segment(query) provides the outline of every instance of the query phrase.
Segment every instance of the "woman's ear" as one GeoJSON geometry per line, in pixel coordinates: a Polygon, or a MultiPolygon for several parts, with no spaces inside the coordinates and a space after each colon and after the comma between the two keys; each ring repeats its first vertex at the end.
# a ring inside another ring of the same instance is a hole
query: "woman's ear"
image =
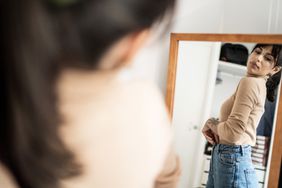
{"type": "Polygon", "coordinates": [[[132,34],[132,35],[128,37],[130,37],[130,41],[129,41],[127,54],[125,54],[124,61],[127,62],[131,62],[131,61],[133,58],[145,43],[149,37],[150,35],[150,31],[149,29],[145,29],[145,30],[140,31],[132,34]]]}
{"type": "Polygon", "coordinates": [[[280,66],[276,66],[272,69],[271,74],[272,75],[273,75],[280,71],[282,67],[280,66]]]}
{"type": "Polygon", "coordinates": [[[143,30],[129,34],[125,36],[112,45],[109,49],[103,56],[99,64],[99,68],[104,69],[110,69],[122,66],[131,62],[133,58],[141,47],[146,42],[150,35],[150,31],[149,29],[145,29],[143,30]]]}

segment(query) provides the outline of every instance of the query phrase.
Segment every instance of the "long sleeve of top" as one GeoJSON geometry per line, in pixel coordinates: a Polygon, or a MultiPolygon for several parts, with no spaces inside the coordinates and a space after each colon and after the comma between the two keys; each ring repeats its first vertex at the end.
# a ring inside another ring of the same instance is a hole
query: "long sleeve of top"
{"type": "Polygon", "coordinates": [[[219,123],[212,126],[212,130],[219,135],[219,142],[223,144],[236,145],[242,145],[246,144],[253,145],[255,144],[256,134],[256,129],[260,119],[264,111],[264,106],[266,95],[266,79],[262,77],[243,77],[240,81],[238,86],[234,94],[230,98],[225,101],[221,107],[219,123]]]}
{"type": "Polygon", "coordinates": [[[180,164],[178,156],[172,151],[171,150],[168,155],[164,164],[164,166],[162,170],[158,176],[155,181],[155,188],[175,188],[177,187],[181,172],[180,168],[180,164]]]}

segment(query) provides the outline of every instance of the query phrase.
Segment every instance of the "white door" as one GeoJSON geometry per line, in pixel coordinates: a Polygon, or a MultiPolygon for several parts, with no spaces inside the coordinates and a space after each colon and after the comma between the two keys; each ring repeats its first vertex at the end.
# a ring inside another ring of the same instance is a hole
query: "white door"
{"type": "Polygon", "coordinates": [[[182,174],[179,185],[179,188],[186,188],[197,187],[200,182],[202,164],[203,150],[205,141],[203,136],[201,134],[201,128],[205,120],[207,119],[211,109],[212,96],[215,84],[219,56],[220,46],[220,42],[200,42],[182,41],[179,43],[178,56],[176,78],[175,93],[173,115],[173,119],[172,123],[175,131],[175,148],[180,157],[182,168],[182,174]]]}

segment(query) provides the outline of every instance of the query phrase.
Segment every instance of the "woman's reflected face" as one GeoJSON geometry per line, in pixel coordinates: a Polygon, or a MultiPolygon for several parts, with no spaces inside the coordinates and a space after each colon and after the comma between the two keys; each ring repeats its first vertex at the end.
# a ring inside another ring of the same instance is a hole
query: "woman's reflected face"
{"type": "Polygon", "coordinates": [[[247,73],[251,75],[258,76],[265,76],[272,72],[272,68],[273,69],[275,64],[275,60],[271,53],[272,51],[273,46],[265,46],[263,47],[259,47],[255,48],[248,58],[247,67],[247,73]]]}

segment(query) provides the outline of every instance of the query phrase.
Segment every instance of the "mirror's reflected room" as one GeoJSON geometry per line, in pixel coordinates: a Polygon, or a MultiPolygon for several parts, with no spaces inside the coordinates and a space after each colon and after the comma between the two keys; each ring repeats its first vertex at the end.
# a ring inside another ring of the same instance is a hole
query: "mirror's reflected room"
{"type": "Polygon", "coordinates": [[[282,0],[78,0],[0,0],[0,97],[1,101],[0,134],[0,188],[282,188],[282,86],[281,82],[282,62],[282,0]]]}

